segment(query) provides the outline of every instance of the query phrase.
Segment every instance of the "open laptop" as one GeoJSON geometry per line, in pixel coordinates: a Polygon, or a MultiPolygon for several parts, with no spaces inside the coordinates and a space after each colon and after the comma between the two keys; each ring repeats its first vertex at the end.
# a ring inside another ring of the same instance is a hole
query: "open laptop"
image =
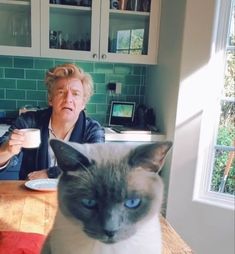
{"type": "Polygon", "coordinates": [[[138,134],[136,133],[147,134],[151,134],[151,130],[144,130],[133,126],[135,113],[136,104],[135,102],[117,101],[112,101],[111,104],[110,112],[109,117],[109,126],[115,131],[119,133],[133,133],[138,134]]]}

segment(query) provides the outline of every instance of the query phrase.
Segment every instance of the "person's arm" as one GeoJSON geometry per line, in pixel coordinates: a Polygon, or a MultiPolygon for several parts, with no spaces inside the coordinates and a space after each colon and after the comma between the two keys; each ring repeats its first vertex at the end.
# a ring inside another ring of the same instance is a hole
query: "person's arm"
{"type": "Polygon", "coordinates": [[[96,121],[92,119],[88,118],[86,120],[86,127],[84,137],[84,143],[104,143],[105,141],[105,131],[103,127],[96,121]]]}

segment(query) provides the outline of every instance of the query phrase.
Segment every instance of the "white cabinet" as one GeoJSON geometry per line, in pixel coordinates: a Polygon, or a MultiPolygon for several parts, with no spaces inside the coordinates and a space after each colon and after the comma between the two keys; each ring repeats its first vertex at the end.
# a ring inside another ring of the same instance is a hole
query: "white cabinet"
{"type": "Polygon", "coordinates": [[[96,0],[92,2],[92,6],[79,6],[60,4],[50,4],[48,0],[41,1],[41,15],[42,13],[41,21],[41,55],[46,57],[50,56],[51,57],[84,60],[97,60],[99,57],[99,40],[100,0],[96,0]]]}
{"type": "MultiPolygon", "coordinates": [[[[109,8],[109,1],[103,0],[101,3],[100,40],[100,50],[99,55],[101,60],[115,62],[149,64],[156,64],[158,43],[158,38],[160,19],[160,0],[151,0],[150,11],[143,11],[140,6],[140,10],[135,11],[129,10],[118,10],[109,8]]],[[[138,2],[144,3],[144,0],[138,2]]]]}
{"type": "Polygon", "coordinates": [[[83,1],[49,1],[56,3],[54,4],[44,0],[41,3],[41,47],[41,55],[45,57],[49,56],[53,57],[95,61],[131,63],[152,64],[156,64],[158,37],[160,10],[160,0],[152,0],[150,10],[143,11],[141,8],[136,11],[128,10],[110,9],[110,0],[100,0],[86,1],[88,6],[83,6],[83,1]],[[71,4],[63,4],[67,2],[71,4]]]}
{"type": "MultiPolygon", "coordinates": [[[[22,1],[16,0],[0,0],[0,55],[8,55],[37,56],[81,60],[111,62],[116,62],[142,64],[156,64],[157,54],[159,25],[160,19],[160,0],[151,0],[150,10],[144,9],[140,6],[138,10],[129,10],[110,9],[110,0],[26,0],[22,1]]],[[[141,0],[140,3],[149,0],[141,0]]]]}
{"type": "Polygon", "coordinates": [[[0,0],[0,55],[38,56],[39,56],[40,52],[40,1],[36,0],[0,0]]]}

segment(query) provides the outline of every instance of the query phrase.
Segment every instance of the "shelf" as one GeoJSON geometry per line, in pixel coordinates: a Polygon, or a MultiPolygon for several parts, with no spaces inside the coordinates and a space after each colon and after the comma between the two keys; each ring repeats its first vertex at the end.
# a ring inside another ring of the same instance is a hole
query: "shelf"
{"type": "Polygon", "coordinates": [[[28,11],[30,7],[30,3],[25,1],[6,1],[0,0],[0,12],[5,12],[3,11],[12,12],[19,12],[19,10],[24,11],[28,11]]]}
{"type": "Polygon", "coordinates": [[[77,6],[66,5],[56,4],[50,4],[50,10],[56,11],[60,14],[64,12],[65,11],[77,12],[76,13],[79,11],[82,12],[91,12],[91,7],[77,6]]]}
{"type": "Polygon", "coordinates": [[[26,6],[30,6],[30,2],[28,1],[18,1],[14,0],[16,1],[12,1],[8,0],[10,1],[6,0],[0,0],[0,4],[1,6],[4,5],[2,6],[6,5],[10,6],[15,5],[20,6],[18,5],[26,6]]]}
{"type": "Polygon", "coordinates": [[[150,16],[150,12],[137,11],[123,10],[110,9],[109,13],[111,14],[109,15],[127,15],[132,17],[135,16],[150,16]]]}

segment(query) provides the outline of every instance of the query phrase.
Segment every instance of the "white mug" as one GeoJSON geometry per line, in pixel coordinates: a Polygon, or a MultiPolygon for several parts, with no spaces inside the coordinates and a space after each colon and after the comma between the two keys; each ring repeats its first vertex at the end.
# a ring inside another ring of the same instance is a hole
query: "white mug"
{"type": "Polygon", "coordinates": [[[22,129],[19,131],[24,132],[24,135],[25,139],[22,147],[25,148],[35,148],[39,147],[39,146],[41,142],[40,133],[40,129],[30,128],[25,128],[27,129],[22,129]]]}

